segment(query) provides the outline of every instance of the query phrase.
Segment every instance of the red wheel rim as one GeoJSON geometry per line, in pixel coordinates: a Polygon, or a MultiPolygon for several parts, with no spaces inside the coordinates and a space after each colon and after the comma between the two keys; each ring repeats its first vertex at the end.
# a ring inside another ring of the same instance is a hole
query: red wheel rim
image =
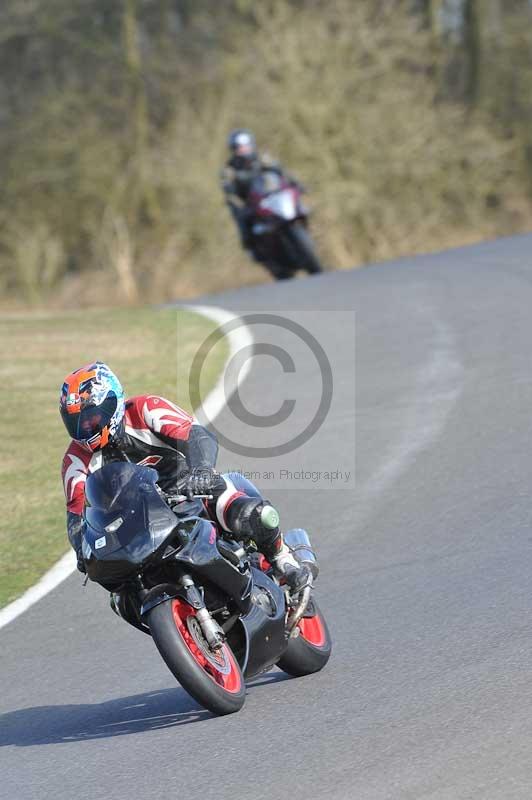
{"type": "Polygon", "coordinates": [[[241,675],[233,654],[229,647],[225,644],[214,654],[211,650],[207,653],[199,645],[190,630],[187,621],[191,617],[196,617],[196,611],[185,601],[178,598],[172,601],[172,611],[175,624],[187,648],[197,663],[211,680],[229,693],[238,693],[241,688],[241,675]]]}
{"type": "Polygon", "coordinates": [[[298,625],[300,631],[300,635],[309,643],[316,647],[323,647],[326,641],[326,637],[325,628],[319,614],[314,615],[316,616],[301,619],[298,625]]]}

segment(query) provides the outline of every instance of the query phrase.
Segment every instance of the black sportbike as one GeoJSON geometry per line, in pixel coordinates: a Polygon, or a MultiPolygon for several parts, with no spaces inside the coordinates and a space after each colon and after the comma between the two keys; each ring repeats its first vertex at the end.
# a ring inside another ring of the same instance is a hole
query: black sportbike
{"type": "MultiPolygon", "coordinates": [[[[131,624],[152,637],[164,661],[182,686],[203,706],[220,716],[240,710],[245,700],[245,679],[259,674],[276,664],[289,675],[300,676],[318,671],[326,665],[331,651],[331,639],[327,626],[308,585],[295,600],[273,576],[271,568],[252,546],[228,539],[207,514],[204,498],[164,494],[157,484],[157,471],[130,463],[112,462],[87,477],[83,553],[89,578],[111,592],[112,609],[131,624]]],[[[299,559],[318,572],[306,532],[300,529],[285,533],[285,540],[299,559]]]]}

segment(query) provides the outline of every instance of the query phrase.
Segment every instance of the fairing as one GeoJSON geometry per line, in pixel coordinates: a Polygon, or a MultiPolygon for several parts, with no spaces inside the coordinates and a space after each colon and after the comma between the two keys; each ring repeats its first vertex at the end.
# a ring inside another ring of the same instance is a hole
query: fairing
{"type": "Polygon", "coordinates": [[[243,573],[222,556],[217,546],[217,535],[213,523],[205,519],[192,517],[179,523],[181,527],[186,525],[190,527],[189,540],[175,555],[175,560],[189,570],[208,580],[232,598],[240,611],[245,612],[249,610],[251,602],[251,580],[248,572],[243,573]]]}
{"type": "Polygon", "coordinates": [[[112,462],[88,477],[85,490],[86,504],[84,515],[84,553],[88,559],[88,574],[92,580],[117,580],[135,570],[161,548],[177,525],[176,517],[163,498],[156,484],[157,474],[153,469],[122,462],[112,462]]]}
{"type": "Polygon", "coordinates": [[[245,647],[241,662],[241,667],[246,678],[252,677],[276,663],[286,648],[287,642],[285,635],[285,604],[283,590],[259,569],[252,568],[253,583],[252,602],[249,612],[241,617],[238,624],[242,626],[244,635],[245,647]]]}
{"type": "Polygon", "coordinates": [[[261,200],[259,205],[262,210],[266,210],[283,220],[291,221],[298,217],[299,214],[297,204],[297,199],[294,190],[286,188],[273,193],[261,200]]]}

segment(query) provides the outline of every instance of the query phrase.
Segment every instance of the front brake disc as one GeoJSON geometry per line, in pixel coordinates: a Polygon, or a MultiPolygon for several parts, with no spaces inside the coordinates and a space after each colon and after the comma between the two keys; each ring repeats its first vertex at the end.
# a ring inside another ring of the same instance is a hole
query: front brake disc
{"type": "Polygon", "coordinates": [[[201,628],[200,623],[194,615],[190,615],[186,620],[187,628],[195,643],[209,663],[213,665],[217,670],[223,674],[229,674],[231,671],[231,665],[226,654],[226,648],[222,647],[215,651],[210,648],[201,628]]]}

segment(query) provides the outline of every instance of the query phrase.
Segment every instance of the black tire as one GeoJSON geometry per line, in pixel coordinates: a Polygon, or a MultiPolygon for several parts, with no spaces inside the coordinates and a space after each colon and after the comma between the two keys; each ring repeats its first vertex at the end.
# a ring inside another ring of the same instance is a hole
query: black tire
{"type": "Polygon", "coordinates": [[[243,706],[245,698],[245,683],[240,667],[229,645],[225,643],[217,655],[211,651],[202,636],[200,627],[195,618],[195,610],[181,598],[174,598],[155,606],[147,615],[147,619],[153,639],[164,661],[174,676],[188,693],[205,708],[218,715],[224,715],[236,712],[243,706]]]}
{"type": "Polygon", "coordinates": [[[291,676],[299,677],[320,671],[327,663],[331,654],[332,646],[332,640],[325,620],[315,600],[312,601],[316,612],[315,616],[301,619],[298,627],[300,632],[298,636],[290,639],[286,651],[277,663],[278,667],[291,676]]]}
{"type": "Polygon", "coordinates": [[[275,280],[280,281],[289,280],[293,278],[293,274],[294,273],[285,271],[286,272],[272,273],[272,274],[275,279],[275,280]]]}
{"type": "Polygon", "coordinates": [[[275,280],[279,281],[292,279],[294,275],[292,270],[287,267],[272,261],[263,261],[262,264],[275,280]]]}
{"type": "Polygon", "coordinates": [[[296,222],[288,227],[285,232],[296,255],[296,266],[304,269],[310,274],[318,274],[324,271],[315,250],[314,244],[306,227],[301,223],[296,222]]]}

